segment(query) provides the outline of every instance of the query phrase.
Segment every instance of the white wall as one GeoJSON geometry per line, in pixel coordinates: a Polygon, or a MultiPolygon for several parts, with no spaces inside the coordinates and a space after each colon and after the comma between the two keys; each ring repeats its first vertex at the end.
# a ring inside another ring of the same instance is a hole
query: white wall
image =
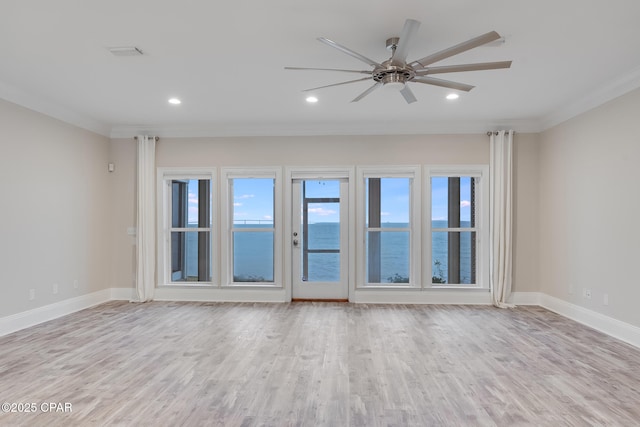
{"type": "Polygon", "coordinates": [[[107,164],[109,145],[108,139],[0,99],[0,199],[0,318],[107,288],[109,284],[106,275],[110,255],[108,234],[110,229],[107,164]],[[35,300],[29,300],[29,289],[35,289],[35,300]],[[53,294],[53,283],[58,284],[58,294],[53,294]],[[73,286],[77,279],[78,287],[73,286]]]}
{"type": "Polygon", "coordinates": [[[640,200],[638,188],[640,181],[640,90],[636,90],[542,133],[540,139],[540,223],[540,253],[538,270],[541,292],[636,326],[640,327],[640,227],[640,200]],[[591,300],[583,297],[583,289],[591,290],[591,300]],[[608,306],[604,304],[605,293],[609,300],[608,306]]]}

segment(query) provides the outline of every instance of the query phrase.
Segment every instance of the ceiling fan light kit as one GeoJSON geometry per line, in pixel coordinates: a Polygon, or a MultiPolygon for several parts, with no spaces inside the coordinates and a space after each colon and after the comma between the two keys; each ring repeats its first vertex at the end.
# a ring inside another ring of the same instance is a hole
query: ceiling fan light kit
{"type": "Polygon", "coordinates": [[[379,81],[382,83],[385,90],[394,91],[401,91],[406,85],[406,80],[399,75],[395,74],[389,74],[385,76],[379,81]]]}
{"type": "Polygon", "coordinates": [[[394,91],[399,91],[407,103],[412,103],[417,101],[407,83],[420,83],[469,92],[475,86],[431,77],[430,74],[437,74],[510,68],[511,61],[490,62],[430,67],[430,65],[463,52],[502,39],[498,32],[492,31],[459,44],[411,62],[407,62],[407,55],[412,39],[421,24],[417,20],[407,19],[399,37],[391,37],[386,40],[386,48],[392,52],[392,57],[383,62],[379,63],[333,41],[322,37],[318,38],[319,41],[359,60],[374,68],[370,70],[354,70],[322,68],[284,67],[289,70],[308,70],[331,71],[355,73],[368,75],[368,77],[322,86],[304,90],[305,92],[368,80],[373,80],[373,85],[351,101],[357,102],[375,90],[381,87],[394,91]]]}

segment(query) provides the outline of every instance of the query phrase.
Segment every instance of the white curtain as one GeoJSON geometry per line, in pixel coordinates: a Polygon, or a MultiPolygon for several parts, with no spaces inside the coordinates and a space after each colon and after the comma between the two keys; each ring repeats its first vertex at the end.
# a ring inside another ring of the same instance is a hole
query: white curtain
{"type": "Polygon", "coordinates": [[[153,300],[155,284],[155,235],[156,231],[155,220],[156,210],[155,193],[155,138],[139,135],[137,139],[137,214],[136,255],[136,286],[133,302],[144,302],[153,300]]]}
{"type": "Polygon", "coordinates": [[[490,254],[490,276],[492,301],[495,306],[503,308],[515,306],[507,302],[511,294],[512,282],[512,174],[513,131],[503,131],[492,132],[490,136],[490,219],[491,223],[490,254]]]}

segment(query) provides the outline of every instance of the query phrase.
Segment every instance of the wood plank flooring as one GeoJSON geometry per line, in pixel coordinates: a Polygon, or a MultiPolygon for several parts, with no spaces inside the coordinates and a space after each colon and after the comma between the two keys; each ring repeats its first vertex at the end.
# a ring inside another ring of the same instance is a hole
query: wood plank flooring
{"type": "Polygon", "coordinates": [[[36,403],[36,413],[0,413],[0,425],[58,426],[89,425],[286,426],[640,426],[640,350],[538,307],[503,309],[481,306],[358,305],[339,303],[295,303],[285,304],[156,302],[141,304],[114,301],[0,338],[0,401],[11,403],[36,403]],[[41,411],[42,402],[71,403],[72,412],[41,411]]]}

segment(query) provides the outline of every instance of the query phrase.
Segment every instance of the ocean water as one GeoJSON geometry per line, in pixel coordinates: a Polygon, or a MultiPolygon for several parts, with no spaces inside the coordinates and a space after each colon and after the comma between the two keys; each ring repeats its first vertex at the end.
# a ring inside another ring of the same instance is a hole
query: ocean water
{"type": "MultiPolygon", "coordinates": [[[[234,236],[234,276],[237,281],[273,281],[273,232],[236,232],[234,236]]],[[[380,239],[380,283],[408,280],[410,270],[409,259],[409,232],[382,232],[380,239]]],[[[311,281],[338,281],[340,276],[339,253],[309,253],[308,258],[308,273],[304,280],[311,281]]],[[[309,249],[339,249],[339,223],[316,223],[308,225],[309,249]]],[[[448,232],[433,232],[432,245],[432,274],[436,277],[438,282],[448,283],[448,232]]],[[[472,232],[460,233],[460,284],[471,284],[471,250],[472,232]]],[[[187,272],[189,276],[197,276],[197,233],[187,233],[187,272]]],[[[432,228],[446,228],[446,221],[433,221],[432,228]]],[[[272,225],[236,225],[236,228],[248,227],[255,228],[268,228],[272,225]]],[[[383,227],[403,227],[407,224],[383,224],[383,227]]],[[[469,225],[463,223],[463,227],[469,225]]]]}

